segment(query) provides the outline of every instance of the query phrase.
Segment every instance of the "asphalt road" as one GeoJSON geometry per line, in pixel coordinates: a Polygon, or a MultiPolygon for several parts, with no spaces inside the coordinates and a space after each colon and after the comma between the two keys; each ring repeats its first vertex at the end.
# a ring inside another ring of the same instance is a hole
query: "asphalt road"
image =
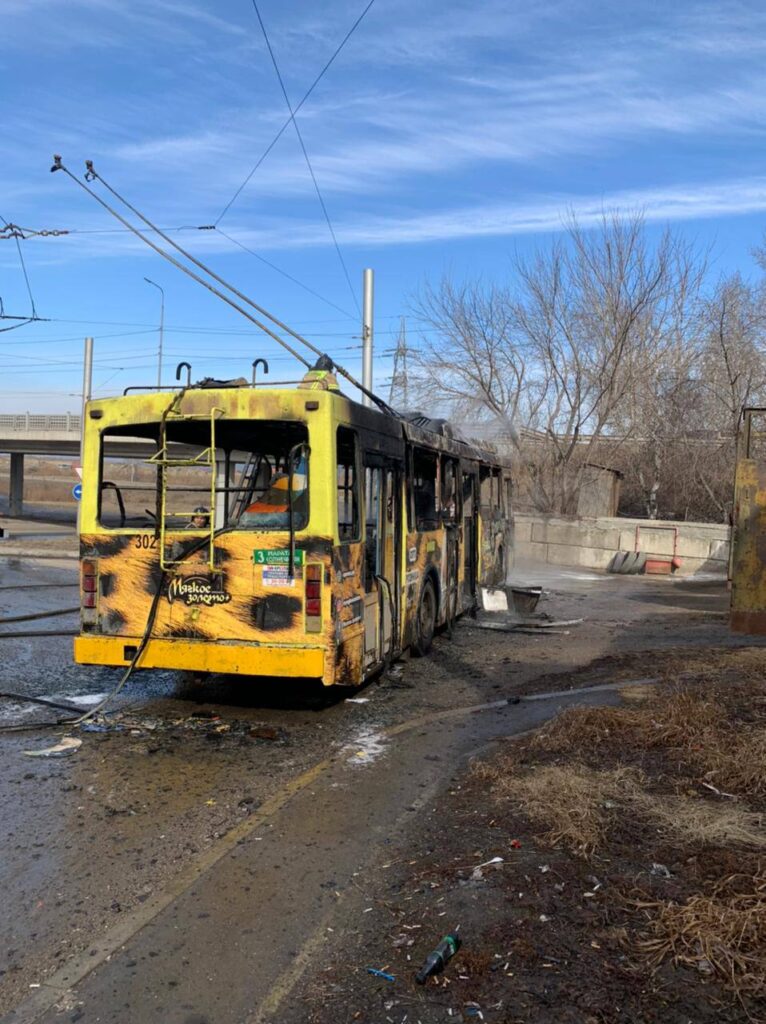
{"type": "MultiPolygon", "coordinates": [[[[719,581],[674,582],[527,567],[520,578],[551,588],[541,607],[557,617],[586,619],[563,635],[539,637],[486,632],[465,621],[451,640],[440,638],[431,657],[402,665],[349,701],[241,680],[211,679],[200,687],[172,673],[139,674],[115,703],[117,713],[108,732],[72,732],[83,744],[74,754],[60,759],[28,758],[24,751],[43,749],[67,731],[59,727],[1,734],[0,743],[0,802],[4,839],[0,881],[5,896],[0,928],[0,1011],[4,1021],[177,1021],[186,1024],[277,1021],[290,1009],[293,990],[304,971],[317,969],[327,929],[350,927],[366,872],[425,807],[438,807],[439,795],[467,759],[494,739],[533,728],[572,701],[604,702],[619,699],[612,689],[510,704],[525,693],[625,678],[624,657],[635,676],[649,676],[660,654],[753,642],[727,634],[725,589],[719,581]]],[[[1,640],[0,690],[86,702],[113,688],[116,672],[72,666],[69,637],[1,640]]],[[[74,566],[0,559],[0,617],[72,605],[74,566]]],[[[0,698],[0,724],[48,723],[59,713],[0,698]]],[[[75,628],[64,615],[40,624],[75,628]]]]}

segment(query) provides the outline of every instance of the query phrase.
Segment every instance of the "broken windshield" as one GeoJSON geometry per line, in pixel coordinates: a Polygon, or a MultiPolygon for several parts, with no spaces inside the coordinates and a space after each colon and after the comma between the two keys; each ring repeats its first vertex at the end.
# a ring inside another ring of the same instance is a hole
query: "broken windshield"
{"type": "Polygon", "coordinates": [[[287,421],[216,421],[214,449],[210,444],[210,422],[205,420],[181,420],[168,422],[165,450],[160,446],[160,423],[140,424],[107,429],[102,432],[99,496],[99,523],[109,529],[152,528],[164,514],[165,529],[203,532],[224,527],[257,530],[287,530],[289,526],[288,484],[290,451],[304,444],[292,466],[293,524],[296,531],[308,525],[308,433],[305,424],[287,421]]]}

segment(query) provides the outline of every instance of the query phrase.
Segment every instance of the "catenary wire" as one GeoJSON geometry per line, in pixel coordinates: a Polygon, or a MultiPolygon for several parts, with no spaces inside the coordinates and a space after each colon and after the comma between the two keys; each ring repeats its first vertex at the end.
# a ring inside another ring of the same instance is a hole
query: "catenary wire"
{"type": "Polygon", "coordinates": [[[300,287],[308,293],[318,298],[328,305],[342,313],[350,319],[355,319],[355,317],[339,306],[299,280],[277,266],[258,253],[251,249],[216,226],[216,231],[225,238],[245,252],[253,256],[257,259],[300,287]]]}
{"type": "MultiPolygon", "coordinates": [[[[79,181],[62,163],[61,157],[54,155],[54,164],[50,171],[61,170],[117,219],[131,230],[156,252],[194,280],[217,296],[252,322],[309,368],[309,362],[300,355],[280,336],[245,310],[226,295],[217,289],[148,238],[113,209],[84,183],[79,181]]],[[[309,341],[233,286],[167,236],[105,181],[94,169],[93,162],[88,160],[86,164],[86,181],[98,180],[103,186],[152,230],[165,240],[177,251],[206,274],[274,323],[318,356],[325,354],[309,341]]],[[[393,412],[386,402],[358,381],[341,365],[334,362],[335,370],[383,410],[387,412],[393,412]]]]}
{"type": "MultiPolygon", "coordinates": [[[[30,320],[37,320],[37,315],[35,303],[25,262],[19,238],[19,232],[13,232],[13,236],[15,241],[19,257],[20,263],[26,286],[31,306],[31,315],[30,320]]],[[[0,219],[9,231],[13,226],[0,214],[0,219]]]]}
{"type": "MultiPolygon", "coordinates": [[[[342,313],[351,320],[354,316],[279,266],[232,237],[215,225],[188,225],[177,227],[166,227],[161,229],[165,234],[187,231],[216,231],[229,241],[257,259],[274,271],[326,304],[342,313]]],[[[11,234],[0,234],[0,240],[14,239],[18,247],[19,234],[25,238],[44,237],[58,237],[72,235],[129,234],[131,229],[122,228],[106,229],[64,229],[36,230],[19,228],[11,234]]],[[[8,228],[16,230],[16,225],[8,224],[8,228]]]]}
{"type": "MultiPolygon", "coordinates": [[[[150,228],[158,234],[179,253],[205,273],[260,313],[281,329],[306,346],[317,355],[322,355],[321,350],[315,346],[303,336],[291,328],[271,313],[235,288],[186,250],[168,237],[137,209],[133,206],[95,171],[92,162],[85,161],[91,180],[98,180],[112,195],[150,228]]],[[[281,343],[285,344],[277,335],[268,330],[272,337],[281,343]]],[[[184,269],[181,264],[176,264],[180,269],[184,269]]]]}
{"type": "Polygon", "coordinates": [[[361,312],[355,290],[352,285],[346,264],[344,259],[317,179],[285,86],[281,72],[256,0],[251,0],[272,62],[272,63],[294,128],[325,219],[340,263],[356,308],[361,318],[361,312]]]}
{"type": "Polygon", "coordinates": [[[291,116],[287,118],[265,150],[261,155],[227,204],[214,222],[216,228],[237,199],[273,148],[298,112],[303,106],[373,5],[376,0],[370,0],[355,21],[296,106],[291,112],[291,116]]]}
{"type": "MultiPolygon", "coordinates": [[[[63,170],[67,176],[100,204],[105,209],[157,253],[221,299],[230,306],[239,312],[285,348],[306,366],[310,366],[307,360],[293,349],[267,326],[259,321],[231,299],[225,295],[153,242],[118,213],[114,210],[86,184],[80,181],[62,164],[61,157],[56,156],[51,171],[63,170]]],[[[153,229],[161,234],[157,228],[153,229]]]]}

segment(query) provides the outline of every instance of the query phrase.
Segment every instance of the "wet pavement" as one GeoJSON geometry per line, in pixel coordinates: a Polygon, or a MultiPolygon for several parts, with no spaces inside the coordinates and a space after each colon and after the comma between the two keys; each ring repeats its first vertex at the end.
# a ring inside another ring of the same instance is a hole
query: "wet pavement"
{"type": "MultiPolygon", "coordinates": [[[[565,635],[539,637],[482,631],[468,619],[457,626],[453,639],[438,637],[432,657],[403,663],[347,700],[314,688],[214,677],[201,684],[172,672],[137,673],[111,706],[108,729],[91,731],[48,724],[69,713],[0,698],[0,727],[46,723],[39,729],[0,732],[0,801],[4,839],[0,873],[5,912],[0,920],[0,1010],[11,1021],[53,1020],[225,1022],[257,1019],[288,996],[295,973],[321,945],[323,930],[343,920],[346,894],[363,887],[365,865],[383,852],[468,757],[496,736],[530,728],[572,700],[614,700],[609,691],[512,705],[506,699],[538,689],[541,676],[550,690],[604,680],[625,654],[647,676],[658,652],[753,643],[727,634],[725,586],[718,580],[667,581],[528,566],[516,570],[518,580],[547,588],[539,608],[559,619],[585,618],[565,635]],[[69,734],[83,741],[73,753],[56,758],[28,758],[24,752],[44,749],[69,734]],[[477,714],[463,709],[494,703],[477,714]]],[[[83,707],[114,688],[120,672],[71,664],[71,637],[0,639],[0,690],[78,702],[83,707]]],[[[73,606],[77,571],[71,563],[0,558],[0,619],[73,606]]],[[[30,622],[30,629],[76,629],[76,615],[30,622]]],[[[0,625],[0,635],[25,624],[0,625]]]]}

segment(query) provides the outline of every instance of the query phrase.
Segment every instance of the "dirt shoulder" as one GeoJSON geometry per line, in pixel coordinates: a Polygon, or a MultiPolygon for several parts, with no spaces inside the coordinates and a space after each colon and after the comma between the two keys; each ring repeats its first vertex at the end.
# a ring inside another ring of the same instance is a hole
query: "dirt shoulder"
{"type": "Polygon", "coordinates": [[[750,652],[727,652],[705,667],[686,666],[682,683],[671,668],[660,685],[623,691],[634,699],[618,708],[571,708],[531,737],[501,741],[458,775],[376,868],[358,879],[359,897],[349,906],[346,927],[328,934],[324,950],[282,1022],[442,1022],[449,1019],[518,1022],[737,1022],[766,1020],[766,727],[766,666],[750,652]],[[464,944],[443,974],[420,987],[413,974],[444,934],[458,928],[464,944]],[[367,971],[369,967],[394,976],[393,982],[367,971]]]}

